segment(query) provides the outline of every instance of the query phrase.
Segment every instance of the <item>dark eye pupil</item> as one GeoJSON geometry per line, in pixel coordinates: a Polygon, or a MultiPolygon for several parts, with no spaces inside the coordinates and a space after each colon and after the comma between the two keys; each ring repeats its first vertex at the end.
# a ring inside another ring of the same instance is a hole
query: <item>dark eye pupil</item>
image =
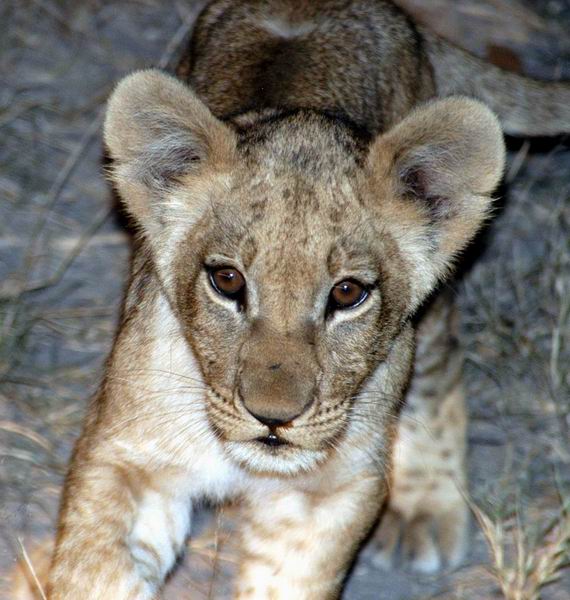
{"type": "Polygon", "coordinates": [[[242,274],[236,269],[226,267],[213,270],[210,274],[210,279],[215,290],[222,295],[235,299],[239,296],[245,287],[245,280],[242,274]]]}
{"type": "Polygon", "coordinates": [[[362,302],[367,297],[368,293],[364,286],[354,281],[345,280],[337,284],[332,288],[329,303],[329,310],[341,309],[354,307],[362,302]]]}

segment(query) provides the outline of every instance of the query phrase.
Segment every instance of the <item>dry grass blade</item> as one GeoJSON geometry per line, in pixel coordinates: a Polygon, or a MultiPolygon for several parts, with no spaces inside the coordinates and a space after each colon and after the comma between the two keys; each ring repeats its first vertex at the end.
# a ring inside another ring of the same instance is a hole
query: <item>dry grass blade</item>
{"type": "Polygon", "coordinates": [[[0,423],[0,430],[1,430],[16,434],[26,438],[34,442],[41,447],[48,451],[52,451],[52,445],[49,440],[32,430],[28,428],[11,421],[2,420],[0,423]]]}
{"type": "Polygon", "coordinates": [[[482,509],[470,502],[470,506],[485,537],[493,562],[493,574],[500,588],[505,600],[539,600],[542,589],[560,577],[563,570],[567,567],[570,556],[570,514],[565,510],[542,532],[540,545],[536,548],[529,540],[529,535],[519,520],[512,526],[500,521],[494,521],[482,509]]]}
{"type": "Polygon", "coordinates": [[[171,65],[172,61],[176,58],[184,43],[190,36],[195,23],[196,17],[206,2],[202,2],[195,2],[190,10],[183,16],[183,20],[181,24],[169,41],[162,55],[157,63],[157,68],[166,69],[171,65]]]}
{"type": "Polygon", "coordinates": [[[19,537],[18,539],[18,543],[21,549],[23,558],[28,569],[33,579],[35,585],[39,593],[42,600],[47,600],[47,597],[40,582],[35,569],[31,561],[23,543],[19,537]]]}

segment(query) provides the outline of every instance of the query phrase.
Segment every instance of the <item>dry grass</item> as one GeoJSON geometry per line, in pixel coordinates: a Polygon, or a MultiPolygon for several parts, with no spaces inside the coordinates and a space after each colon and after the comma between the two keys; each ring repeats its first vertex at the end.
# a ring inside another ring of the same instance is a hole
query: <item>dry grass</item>
{"type": "Polygon", "coordinates": [[[517,518],[511,525],[501,521],[494,521],[477,506],[472,505],[473,512],[489,546],[493,563],[493,574],[500,587],[504,600],[539,600],[543,589],[561,578],[563,570],[569,566],[570,556],[570,515],[565,507],[560,515],[539,531],[538,542],[531,540],[528,531],[517,518]]]}

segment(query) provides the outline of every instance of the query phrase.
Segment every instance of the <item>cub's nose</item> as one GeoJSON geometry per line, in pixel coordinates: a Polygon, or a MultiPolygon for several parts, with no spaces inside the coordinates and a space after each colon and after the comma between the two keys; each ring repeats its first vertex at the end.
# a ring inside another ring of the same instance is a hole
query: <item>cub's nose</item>
{"type": "Polygon", "coordinates": [[[240,385],[240,389],[243,405],[247,411],[261,423],[271,428],[286,425],[304,413],[311,404],[313,397],[313,381],[304,381],[301,373],[288,370],[281,370],[277,372],[270,372],[254,362],[249,361],[244,364],[240,385]]]}
{"type": "Polygon", "coordinates": [[[260,422],[269,427],[283,426],[300,416],[311,406],[315,395],[316,377],[318,367],[312,346],[299,336],[280,336],[273,331],[258,327],[253,330],[251,337],[242,349],[241,364],[238,387],[242,402],[247,411],[260,422]]]}
{"type": "Polygon", "coordinates": [[[287,425],[289,423],[298,416],[302,413],[295,414],[291,416],[280,418],[269,417],[263,414],[256,413],[251,410],[246,406],[246,408],[250,414],[263,424],[271,428],[287,425]]]}

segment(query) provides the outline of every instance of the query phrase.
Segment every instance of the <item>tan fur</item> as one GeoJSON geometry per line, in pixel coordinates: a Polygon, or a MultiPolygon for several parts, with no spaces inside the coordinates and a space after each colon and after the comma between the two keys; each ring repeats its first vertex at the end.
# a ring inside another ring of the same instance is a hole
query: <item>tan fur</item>
{"type": "Polygon", "coordinates": [[[377,564],[385,568],[393,565],[398,541],[402,541],[402,556],[415,570],[432,573],[441,567],[444,558],[450,566],[458,566],[466,551],[468,515],[465,469],[466,439],[466,416],[463,391],[461,383],[462,357],[457,347],[457,315],[448,290],[436,298],[420,321],[415,367],[406,405],[402,413],[392,459],[390,502],[387,511],[375,536],[380,550],[375,560],[377,564]]]}
{"type": "Polygon", "coordinates": [[[109,101],[104,136],[113,162],[111,177],[140,232],[122,322],[99,394],[91,406],[67,479],[48,591],[49,600],[88,598],[153,599],[184,545],[194,502],[204,499],[243,498],[242,563],[236,586],[236,598],[317,599],[337,597],[349,562],[385,500],[391,469],[394,475],[386,535],[396,543],[400,524],[406,522],[408,545],[421,550],[417,568],[431,569],[440,558],[429,532],[433,521],[440,524],[440,544],[450,563],[460,558],[465,525],[458,487],[464,484],[465,417],[462,394],[453,375],[438,393],[440,403],[427,401],[414,418],[414,403],[427,397],[422,374],[422,343],[401,432],[395,431],[402,400],[412,372],[415,314],[488,215],[491,194],[503,171],[504,151],[499,121],[484,105],[463,97],[430,102],[437,90],[423,40],[408,19],[389,2],[278,0],[234,3],[224,0],[212,3],[197,21],[191,56],[184,59],[177,72],[193,89],[158,71],[137,72],[120,83],[109,101]],[[208,273],[217,266],[237,268],[247,280],[247,294],[242,305],[220,295],[211,285],[208,273]],[[331,287],[348,277],[363,282],[369,296],[354,309],[332,312],[327,307],[331,287]],[[406,437],[406,425],[424,419],[430,433],[406,437]],[[447,529],[440,518],[448,506],[457,520],[447,529]],[[419,450],[435,471],[420,473],[419,450]],[[281,446],[268,445],[269,435],[278,436],[281,446]],[[436,508],[425,511],[426,497],[436,508]]]}

